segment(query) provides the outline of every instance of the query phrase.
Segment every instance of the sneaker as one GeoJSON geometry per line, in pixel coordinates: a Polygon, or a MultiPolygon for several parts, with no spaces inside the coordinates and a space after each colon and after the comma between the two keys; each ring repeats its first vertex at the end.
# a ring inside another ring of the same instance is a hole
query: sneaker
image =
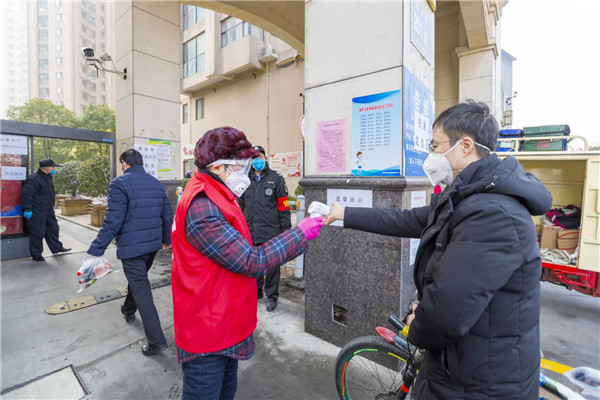
{"type": "Polygon", "coordinates": [[[277,300],[273,298],[269,298],[266,308],[267,311],[270,312],[274,311],[277,307],[277,300]]]}
{"type": "Polygon", "coordinates": [[[147,344],[143,346],[142,347],[142,353],[146,356],[151,356],[160,353],[168,348],[167,344],[165,342],[165,344],[158,346],[152,346],[147,344]]]}

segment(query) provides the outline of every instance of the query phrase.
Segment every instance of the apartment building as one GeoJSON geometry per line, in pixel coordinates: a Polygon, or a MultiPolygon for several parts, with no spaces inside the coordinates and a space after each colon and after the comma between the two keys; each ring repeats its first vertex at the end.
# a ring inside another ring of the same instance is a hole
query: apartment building
{"type": "Polygon", "coordinates": [[[114,2],[104,2],[53,0],[39,0],[27,3],[28,61],[28,90],[30,98],[37,97],[51,100],[57,104],[63,104],[77,114],[81,114],[89,104],[107,104],[114,109],[115,105],[115,79],[122,79],[113,75],[104,73],[86,65],[81,49],[85,47],[93,48],[97,56],[114,53],[114,2]]]}
{"type": "Polygon", "coordinates": [[[27,3],[23,2],[9,1],[0,3],[0,54],[3,54],[0,58],[1,83],[0,118],[6,118],[6,111],[10,105],[21,105],[27,101],[29,97],[28,90],[28,71],[27,26],[27,3]]]}
{"type": "MultiPolygon", "coordinates": [[[[247,22],[225,14],[188,5],[181,5],[181,119],[182,171],[193,170],[193,147],[197,141],[207,130],[220,126],[229,125],[244,131],[252,143],[262,145],[269,154],[303,151],[303,142],[299,130],[299,119],[303,115],[304,93],[304,61],[297,51],[278,38],[247,22]]],[[[297,185],[298,177],[286,177],[289,188],[292,192],[297,185]]]]}

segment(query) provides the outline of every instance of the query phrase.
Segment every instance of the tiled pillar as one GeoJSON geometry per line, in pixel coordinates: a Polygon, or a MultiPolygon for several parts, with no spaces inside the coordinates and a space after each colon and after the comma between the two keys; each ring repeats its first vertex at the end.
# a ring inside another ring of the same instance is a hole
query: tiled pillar
{"type": "Polygon", "coordinates": [[[152,139],[166,140],[170,142],[170,171],[158,171],[158,179],[163,180],[180,178],[180,104],[179,99],[181,71],[180,3],[169,1],[136,1],[129,0],[115,2],[116,64],[118,70],[127,69],[127,80],[117,79],[116,121],[117,155],[136,144],[145,145],[152,139]]]}

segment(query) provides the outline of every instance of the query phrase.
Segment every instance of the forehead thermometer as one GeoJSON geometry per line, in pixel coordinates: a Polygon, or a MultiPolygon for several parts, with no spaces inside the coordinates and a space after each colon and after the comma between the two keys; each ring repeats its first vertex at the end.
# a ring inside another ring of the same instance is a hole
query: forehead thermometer
{"type": "Polygon", "coordinates": [[[330,207],[323,203],[315,201],[313,201],[310,205],[308,209],[308,213],[309,213],[311,218],[317,217],[320,216],[325,216],[329,215],[330,211],[330,207]]]}

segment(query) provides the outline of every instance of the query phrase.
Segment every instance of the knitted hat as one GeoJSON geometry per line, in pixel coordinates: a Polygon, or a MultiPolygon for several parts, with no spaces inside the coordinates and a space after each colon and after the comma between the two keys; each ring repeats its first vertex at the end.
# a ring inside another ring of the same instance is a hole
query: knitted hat
{"type": "Polygon", "coordinates": [[[258,151],[254,150],[243,132],[228,126],[213,129],[206,132],[200,140],[196,144],[194,151],[194,163],[199,168],[203,168],[215,161],[221,159],[246,159],[258,156],[258,151]]]}

